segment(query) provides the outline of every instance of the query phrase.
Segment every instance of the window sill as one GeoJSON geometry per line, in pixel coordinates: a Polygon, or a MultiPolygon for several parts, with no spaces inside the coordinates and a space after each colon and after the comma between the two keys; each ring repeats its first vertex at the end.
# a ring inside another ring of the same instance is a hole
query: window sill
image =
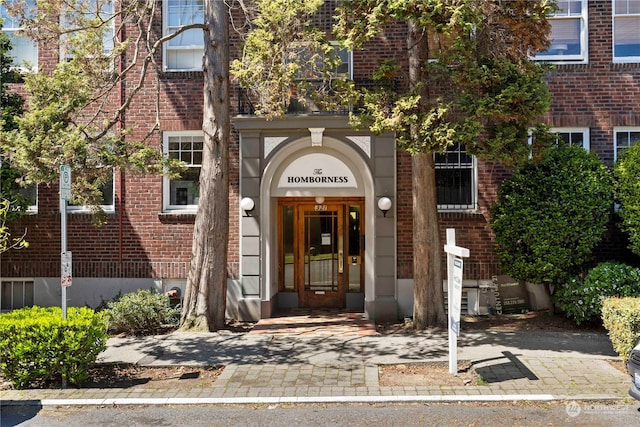
{"type": "Polygon", "coordinates": [[[195,210],[170,210],[159,213],[158,216],[160,220],[187,220],[191,221],[195,218],[197,211],[195,210]]]}

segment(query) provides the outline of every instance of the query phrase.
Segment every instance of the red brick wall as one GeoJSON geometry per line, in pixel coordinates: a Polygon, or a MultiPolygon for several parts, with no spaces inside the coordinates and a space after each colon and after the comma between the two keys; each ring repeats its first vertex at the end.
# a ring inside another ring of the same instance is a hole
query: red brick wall
{"type": "MultiPolygon", "coordinates": [[[[74,252],[74,275],[100,277],[141,277],[170,278],[185,277],[191,250],[192,216],[162,215],[162,177],[116,174],[115,213],[109,215],[108,225],[98,228],[92,226],[88,215],[69,215],[68,249],[74,252]]],[[[553,127],[570,126],[590,127],[592,148],[608,165],[613,162],[613,126],[640,125],[640,67],[636,64],[612,65],[611,28],[611,1],[589,1],[589,65],[559,65],[546,77],[553,95],[553,104],[545,119],[553,127]]],[[[498,273],[493,240],[488,223],[490,205],[494,201],[497,186],[509,173],[501,166],[479,162],[478,175],[479,212],[475,213],[441,213],[441,238],[444,245],[445,228],[456,227],[458,243],[471,251],[465,270],[467,278],[488,278],[498,273]]],[[[28,228],[29,250],[3,254],[1,270],[2,276],[59,276],[60,226],[57,188],[55,184],[39,186],[39,213],[16,224],[16,229],[28,228]]],[[[163,131],[201,129],[202,111],[202,77],[199,72],[183,73],[160,73],[160,129],[152,134],[149,143],[161,147],[163,131]]],[[[411,169],[410,155],[398,151],[397,160],[398,178],[396,199],[398,278],[413,277],[411,169]]],[[[406,32],[401,25],[389,29],[379,41],[369,43],[365,51],[354,53],[354,78],[367,78],[378,59],[396,58],[406,66],[406,59],[397,55],[405,49],[406,32]]],[[[237,276],[239,268],[239,146],[235,132],[230,151],[230,219],[229,268],[233,276],[237,276]]],[[[126,116],[126,126],[135,128],[131,138],[143,138],[154,125],[157,118],[155,76],[152,72],[126,116]]],[[[41,69],[50,70],[57,60],[57,49],[40,49],[41,69]]],[[[611,233],[603,247],[607,251],[619,250],[621,244],[619,234],[611,233]]],[[[237,56],[239,37],[233,33],[231,54],[237,56]]],[[[231,108],[235,112],[238,89],[233,86],[231,108]]],[[[153,30],[160,34],[159,24],[153,30]]],[[[160,52],[156,59],[161,63],[160,52]]]]}

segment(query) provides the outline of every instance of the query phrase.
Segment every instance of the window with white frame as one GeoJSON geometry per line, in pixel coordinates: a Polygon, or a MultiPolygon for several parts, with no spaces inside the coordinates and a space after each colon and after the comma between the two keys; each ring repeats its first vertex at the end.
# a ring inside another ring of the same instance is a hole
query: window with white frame
{"type": "Polygon", "coordinates": [[[588,62],[588,1],[586,0],[557,1],[558,11],[548,19],[551,25],[550,46],[544,51],[537,53],[534,59],[556,62],[588,62]]]}
{"type": "Polygon", "coordinates": [[[3,279],[0,283],[0,307],[2,311],[8,311],[33,306],[34,302],[34,281],[30,279],[3,279]]]}
{"type": "MultiPolygon", "coordinates": [[[[181,33],[167,42],[163,46],[163,66],[165,71],[195,71],[202,70],[202,61],[204,50],[204,35],[202,29],[191,29],[181,33]]],[[[182,27],[187,25],[204,23],[204,0],[165,0],[163,4],[163,36],[169,35],[174,33],[182,27]]]]}
{"type": "MultiPolygon", "coordinates": [[[[115,212],[114,191],[114,185],[113,172],[111,179],[105,182],[105,184],[100,187],[101,195],[101,200],[99,201],[99,205],[102,210],[106,212],[115,212]]],[[[78,205],[70,202],[68,208],[71,213],[76,212],[85,212],[89,210],[89,206],[78,205]]]]}
{"type": "Polygon", "coordinates": [[[188,168],[182,173],[180,178],[174,179],[164,178],[163,195],[165,210],[193,210],[197,209],[199,198],[199,185],[200,173],[202,162],[203,140],[203,133],[200,131],[193,131],[189,132],[165,132],[163,136],[164,150],[166,155],[171,159],[179,160],[185,163],[188,168]]]}
{"type": "Polygon", "coordinates": [[[444,153],[437,153],[434,155],[437,192],[438,210],[472,210],[476,208],[477,193],[476,180],[476,162],[475,158],[467,153],[464,145],[460,144],[454,144],[447,149],[444,153]]]}
{"type": "MultiPolygon", "coordinates": [[[[113,2],[109,0],[84,0],[70,4],[60,15],[60,23],[61,27],[70,29],[77,28],[81,28],[89,23],[102,27],[102,54],[109,55],[112,51],[114,47],[115,27],[115,23],[113,18],[114,10],[113,2]]],[[[60,53],[60,57],[69,59],[73,56],[65,42],[68,35],[64,34],[61,36],[60,53]]]]}
{"type": "Polygon", "coordinates": [[[22,198],[26,201],[27,205],[27,213],[37,213],[37,184],[31,184],[26,186],[19,188],[18,192],[22,198]]]}
{"type": "Polygon", "coordinates": [[[614,62],[640,62],[640,0],[613,0],[613,58],[614,62]]]}
{"type": "Polygon", "coordinates": [[[589,128],[551,128],[550,131],[551,133],[556,134],[558,141],[561,140],[570,145],[580,147],[588,151],[590,150],[589,133],[589,128]]]}
{"type": "Polygon", "coordinates": [[[618,159],[621,152],[635,144],[640,142],[640,128],[632,128],[623,127],[619,128],[614,128],[614,143],[615,147],[614,152],[614,161],[618,159]]]}
{"type": "MultiPolygon", "coordinates": [[[[5,20],[2,24],[2,31],[8,35],[11,42],[11,50],[9,54],[13,61],[13,64],[16,69],[27,71],[33,71],[37,70],[38,60],[38,47],[36,42],[21,34],[21,24],[17,18],[10,15],[6,5],[11,5],[15,3],[23,3],[23,0],[6,0],[0,3],[0,19],[5,20]]],[[[35,0],[26,0],[26,6],[27,10],[33,10],[35,7],[35,0]]]]}

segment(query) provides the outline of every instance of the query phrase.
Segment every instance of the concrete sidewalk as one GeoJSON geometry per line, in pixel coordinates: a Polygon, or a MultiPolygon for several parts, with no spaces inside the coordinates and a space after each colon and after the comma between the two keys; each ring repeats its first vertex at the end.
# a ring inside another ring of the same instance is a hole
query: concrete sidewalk
{"type": "Polygon", "coordinates": [[[302,336],[263,332],[259,333],[235,333],[225,332],[200,334],[175,332],[167,335],[143,337],[110,338],[108,348],[99,358],[99,362],[109,363],[122,362],[151,366],[209,365],[224,365],[224,371],[211,386],[194,389],[147,389],[135,388],[113,389],[15,390],[0,391],[1,404],[70,405],[162,404],[287,403],[320,402],[402,402],[550,400],[623,400],[628,398],[629,377],[609,364],[606,359],[618,359],[606,334],[583,332],[492,332],[462,331],[458,341],[458,360],[470,360],[487,384],[475,386],[444,386],[437,384],[425,384],[417,386],[385,387],[379,384],[379,366],[386,364],[448,361],[447,331],[428,331],[410,334],[375,335],[369,334],[314,336],[302,336]]]}

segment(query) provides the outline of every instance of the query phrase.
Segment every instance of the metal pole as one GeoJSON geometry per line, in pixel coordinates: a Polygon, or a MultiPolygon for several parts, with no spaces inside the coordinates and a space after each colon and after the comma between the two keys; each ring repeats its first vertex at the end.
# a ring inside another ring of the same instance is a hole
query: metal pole
{"type": "MultiPolygon", "coordinates": [[[[67,250],[67,201],[61,195],[60,200],[61,224],[61,264],[62,262],[62,256],[67,250]]],[[[66,290],[66,286],[61,286],[61,298],[62,318],[65,319],[67,318],[67,305],[66,290]]],[[[62,281],[62,274],[61,279],[62,281]]],[[[62,271],[62,265],[61,268],[62,271]]]]}

